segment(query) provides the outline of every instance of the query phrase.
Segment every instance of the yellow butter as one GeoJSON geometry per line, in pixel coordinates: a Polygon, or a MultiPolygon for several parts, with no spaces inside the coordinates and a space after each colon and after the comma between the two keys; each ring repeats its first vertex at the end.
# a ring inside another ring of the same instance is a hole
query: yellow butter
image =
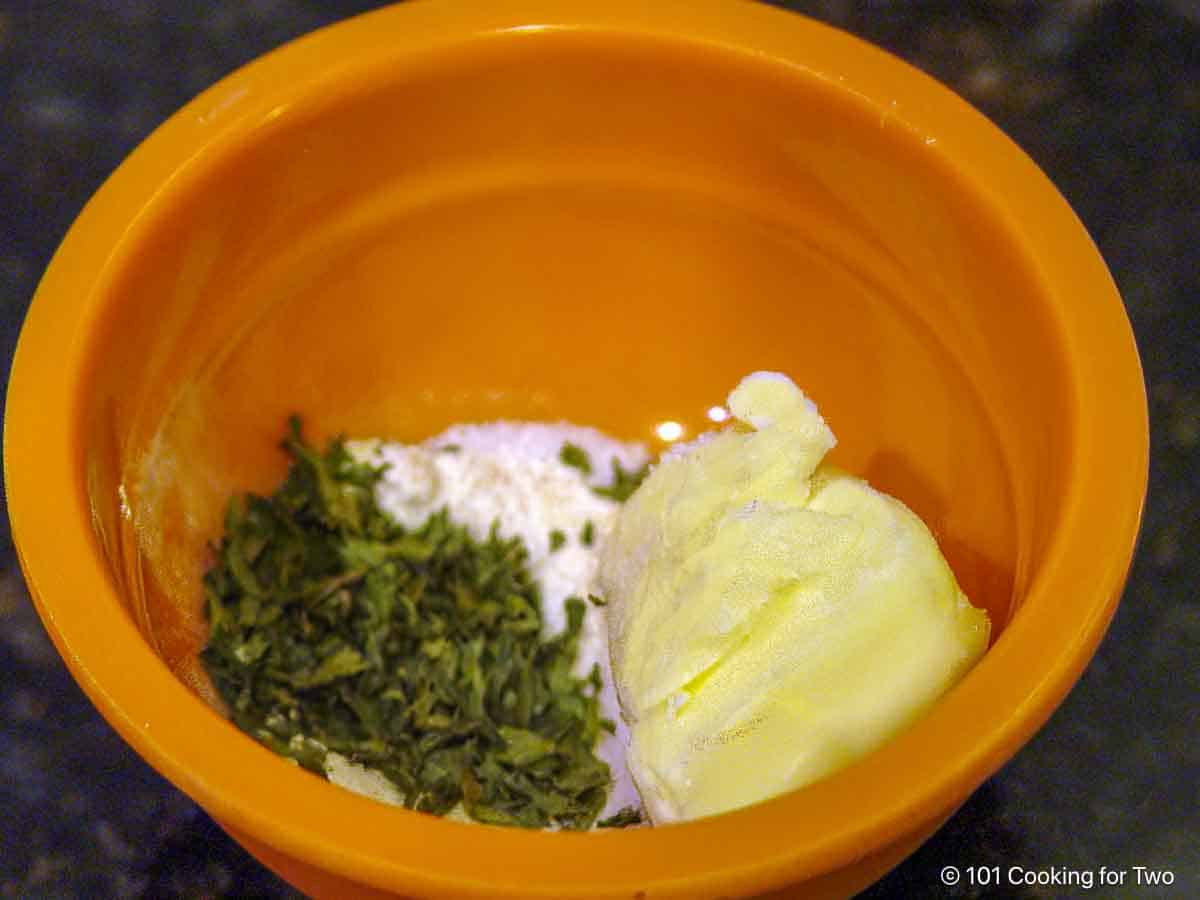
{"type": "Polygon", "coordinates": [[[836,440],[815,407],[786,376],[758,372],[744,379],[728,398],[738,426],[669,452],[624,506],[603,551],[599,577],[608,603],[610,644],[616,687],[630,730],[628,765],[654,822],[684,820],[741,807],[817,780],[875,748],[911,722],[970,667],[986,648],[990,626],[986,614],[968,603],[926,526],[904,504],[821,462],[836,440]]]}

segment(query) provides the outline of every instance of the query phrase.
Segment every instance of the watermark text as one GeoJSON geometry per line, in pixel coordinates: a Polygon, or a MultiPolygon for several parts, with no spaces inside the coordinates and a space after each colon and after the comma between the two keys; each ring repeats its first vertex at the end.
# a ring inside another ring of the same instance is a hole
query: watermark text
{"type": "Polygon", "coordinates": [[[1053,866],[1036,868],[1019,866],[961,866],[947,865],[940,870],[940,880],[944,886],[985,887],[1012,886],[1080,888],[1086,890],[1098,887],[1145,887],[1174,885],[1176,879],[1173,870],[1138,866],[1119,868],[1104,866],[1096,868],[1073,868],[1062,866],[1053,866]]]}

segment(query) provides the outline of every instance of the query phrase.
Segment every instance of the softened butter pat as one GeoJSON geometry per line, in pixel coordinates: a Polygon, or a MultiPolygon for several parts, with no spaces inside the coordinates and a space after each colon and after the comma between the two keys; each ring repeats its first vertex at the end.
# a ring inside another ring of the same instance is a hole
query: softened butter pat
{"type": "Polygon", "coordinates": [[[928,529],[903,503],[821,462],[836,440],[812,402],[784,375],[757,372],[744,379],[728,398],[729,409],[739,425],[669,452],[622,508],[603,551],[599,575],[608,605],[610,649],[618,694],[629,729],[628,763],[649,815],[657,823],[696,818],[744,806],[815,781],[878,747],[921,714],[980,657],[988,642],[987,614],[968,603],[928,529]]]}

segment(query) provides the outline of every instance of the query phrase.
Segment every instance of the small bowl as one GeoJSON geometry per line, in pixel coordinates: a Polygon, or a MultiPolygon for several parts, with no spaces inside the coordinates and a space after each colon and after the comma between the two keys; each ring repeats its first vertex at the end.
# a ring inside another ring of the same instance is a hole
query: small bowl
{"type": "Polygon", "coordinates": [[[40,284],[19,342],[8,397],[4,460],[15,542],[40,615],[75,677],[123,738],[266,864],[313,896],[559,897],[689,897],[746,895],[802,885],[810,896],[843,896],[875,880],[922,842],[1044,722],[1086,666],[1117,604],[1138,530],[1147,472],[1147,413],[1138,357],[1119,295],[1084,228],[1036,165],[978,113],[942,86],[880,50],[799,16],[747,4],[509,1],[407,4],[348,21],[290,44],[226,78],[171,117],[113,174],[74,223],[40,284]],[[199,578],[231,492],[271,489],[285,469],[277,444],[287,413],[301,412],[312,433],[421,438],[453,422],[502,418],[575,421],[653,443],[656,423],[675,420],[693,435],[738,378],[755,368],[787,371],[817,402],[841,440],[834,461],[902,498],[932,526],[968,594],[992,614],[995,638],[983,660],[911,729],[853,766],[803,790],[729,814],[677,826],[591,834],[530,832],[464,825],[373,803],[285,763],[222,718],[195,655],[205,638],[199,578]]]}

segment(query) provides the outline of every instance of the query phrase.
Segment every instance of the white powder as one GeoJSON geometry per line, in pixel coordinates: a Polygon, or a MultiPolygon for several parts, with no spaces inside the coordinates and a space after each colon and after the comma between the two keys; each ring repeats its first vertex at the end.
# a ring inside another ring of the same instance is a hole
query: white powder
{"type": "MultiPolygon", "coordinates": [[[[520,538],[528,550],[530,570],[541,586],[545,636],[562,631],[566,624],[565,599],[597,593],[596,578],[600,546],[610,531],[619,504],[593,493],[591,487],[612,484],[611,461],[615,458],[625,470],[637,469],[649,459],[642,445],[619,442],[591,428],[565,424],[498,422],[479,425],[458,425],[419,445],[407,445],[370,440],[350,442],[347,447],[359,460],[386,467],[375,493],[381,509],[407,528],[417,528],[432,514],[445,507],[451,520],[467,529],[476,540],[485,539],[495,521],[501,538],[520,538]],[[594,470],[589,477],[560,461],[559,454],[566,441],[587,452],[594,470]],[[551,552],[551,533],[560,530],[567,542],[551,552]],[[590,525],[593,534],[590,546],[584,543],[583,532],[590,525]]],[[[604,684],[599,697],[601,715],[617,724],[617,734],[603,736],[596,753],[610,766],[614,780],[602,818],[628,806],[642,805],[624,762],[628,736],[618,708],[610,667],[604,609],[587,602],[575,670],[582,678],[597,664],[604,684]]],[[[398,802],[396,790],[379,789],[379,777],[332,753],[326,773],[332,782],[386,802],[398,802]]]]}

